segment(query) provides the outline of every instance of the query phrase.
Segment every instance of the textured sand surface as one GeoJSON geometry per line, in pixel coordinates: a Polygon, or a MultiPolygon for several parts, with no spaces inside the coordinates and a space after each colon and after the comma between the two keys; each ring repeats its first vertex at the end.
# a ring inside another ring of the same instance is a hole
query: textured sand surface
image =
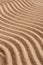
{"type": "Polygon", "coordinates": [[[0,65],[43,65],[43,0],[0,0],[0,65]]]}

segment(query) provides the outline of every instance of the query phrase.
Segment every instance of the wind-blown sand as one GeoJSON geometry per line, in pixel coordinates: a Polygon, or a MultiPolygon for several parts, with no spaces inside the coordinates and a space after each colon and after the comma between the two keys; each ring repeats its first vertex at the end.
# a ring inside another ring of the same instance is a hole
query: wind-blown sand
{"type": "Polygon", "coordinates": [[[0,65],[43,65],[43,0],[0,0],[0,65]]]}

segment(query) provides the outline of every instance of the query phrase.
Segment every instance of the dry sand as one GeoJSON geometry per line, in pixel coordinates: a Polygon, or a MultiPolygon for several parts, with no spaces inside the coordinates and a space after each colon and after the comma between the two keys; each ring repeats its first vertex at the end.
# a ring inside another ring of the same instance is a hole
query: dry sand
{"type": "Polygon", "coordinates": [[[43,65],[43,0],[0,0],[0,65],[43,65]]]}

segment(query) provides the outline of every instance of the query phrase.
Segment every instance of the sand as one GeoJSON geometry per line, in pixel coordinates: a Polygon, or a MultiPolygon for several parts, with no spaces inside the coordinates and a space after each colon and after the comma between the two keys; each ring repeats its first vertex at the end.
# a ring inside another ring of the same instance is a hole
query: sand
{"type": "Polygon", "coordinates": [[[43,0],[0,0],[0,65],[43,65],[43,0]]]}

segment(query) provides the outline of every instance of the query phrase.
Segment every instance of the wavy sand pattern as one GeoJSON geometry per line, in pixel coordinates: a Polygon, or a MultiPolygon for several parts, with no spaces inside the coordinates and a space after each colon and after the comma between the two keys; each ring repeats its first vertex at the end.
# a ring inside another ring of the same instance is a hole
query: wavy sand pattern
{"type": "Polygon", "coordinates": [[[0,0],[0,65],[43,65],[43,0],[0,0]]]}

